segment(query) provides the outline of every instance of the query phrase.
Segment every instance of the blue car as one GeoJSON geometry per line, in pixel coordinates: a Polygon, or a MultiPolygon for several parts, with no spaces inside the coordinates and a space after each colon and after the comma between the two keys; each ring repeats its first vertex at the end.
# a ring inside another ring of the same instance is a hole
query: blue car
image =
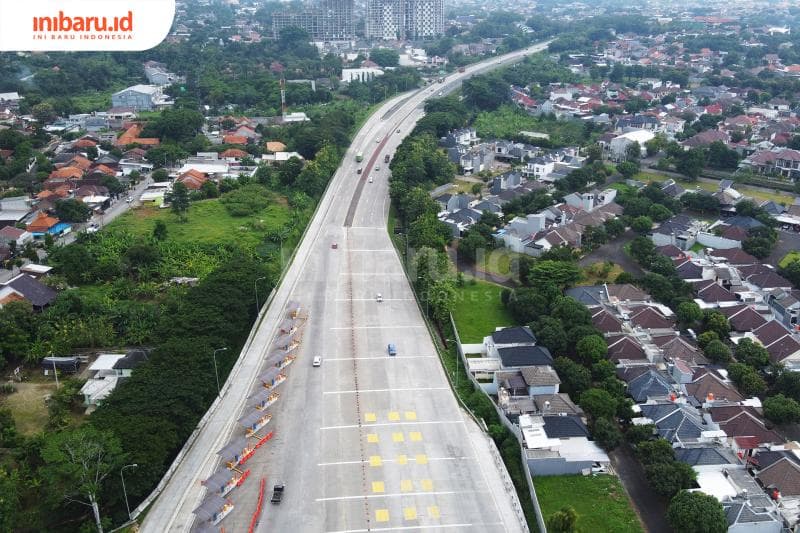
{"type": "Polygon", "coordinates": [[[391,356],[395,356],[397,352],[396,347],[395,345],[390,343],[388,346],[388,354],[391,356]]]}

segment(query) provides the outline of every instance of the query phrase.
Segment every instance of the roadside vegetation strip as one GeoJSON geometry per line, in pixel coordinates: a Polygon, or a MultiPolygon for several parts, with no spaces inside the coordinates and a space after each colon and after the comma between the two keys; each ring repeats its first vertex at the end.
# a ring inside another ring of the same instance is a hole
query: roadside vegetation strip
{"type": "Polygon", "coordinates": [[[566,506],[572,507],[578,514],[577,531],[619,533],[643,533],[644,529],[632,506],[628,497],[617,477],[608,473],[590,476],[572,475],[534,477],[539,502],[546,519],[566,506]]]}

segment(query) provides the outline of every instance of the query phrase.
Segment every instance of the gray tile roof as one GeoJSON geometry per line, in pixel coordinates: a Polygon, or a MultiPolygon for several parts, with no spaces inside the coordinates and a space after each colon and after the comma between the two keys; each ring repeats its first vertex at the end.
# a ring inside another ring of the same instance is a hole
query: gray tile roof
{"type": "Polygon", "coordinates": [[[707,465],[739,464],[734,458],[726,456],[719,448],[713,447],[699,447],[697,448],[679,448],[675,450],[675,456],[676,460],[686,463],[692,466],[707,465]]]}
{"type": "Polygon", "coordinates": [[[573,416],[544,416],[544,430],[548,438],[589,437],[589,433],[588,429],[583,423],[579,417],[573,416]]]}
{"type": "Polygon", "coordinates": [[[552,365],[553,361],[552,355],[546,347],[538,346],[511,346],[513,347],[499,348],[498,352],[503,365],[505,368],[544,365],[552,365]]]}
{"type": "Polygon", "coordinates": [[[536,337],[528,326],[518,326],[516,327],[510,327],[495,331],[491,335],[492,339],[496,345],[512,344],[535,343],[536,341],[536,337]]]}

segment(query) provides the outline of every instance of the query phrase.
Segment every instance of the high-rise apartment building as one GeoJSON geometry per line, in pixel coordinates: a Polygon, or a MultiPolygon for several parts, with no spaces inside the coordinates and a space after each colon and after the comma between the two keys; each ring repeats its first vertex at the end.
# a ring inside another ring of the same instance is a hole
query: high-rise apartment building
{"type": "Polygon", "coordinates": [[[273,13],[272,33],[274,38],[278,37],[282,29],[292,26],[300,28],[308,32],[313,41],[333,42],[338,41],[349,41],[355,39],[355,33],[353,13],[353,0],[319,0],[298,11],[285,11],[273,13]]]}
{"type": "Polygon", "coordinates": [[[390,40],[398,39],[402,40],[407,39],[416,40],[429,39],[441,35],[444,31],[444,11],[443,0],[367,0],[367,10],[365,24],[367,38],[390,40]]]}

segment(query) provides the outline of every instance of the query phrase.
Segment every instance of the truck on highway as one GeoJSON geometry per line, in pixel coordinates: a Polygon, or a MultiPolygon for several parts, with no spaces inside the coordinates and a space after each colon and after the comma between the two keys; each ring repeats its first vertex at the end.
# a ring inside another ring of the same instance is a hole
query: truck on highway
{"type": "Polygon", "coordinates": [[[390,156],[389,154],[385,154],[384,160],[385,161],[383,162],[388,164],[390,161],[390,156]]]}
{"type": "Polygon", "coordinates": [[[359,162],[363,161],[363,152],[358,152],[356,155],[356,161],[359,162]]]}
{"type": "Polygon", "coordinates": [[[281,502],[284,491],[284,484],[276,484],[273,489],[273,493],[270,501],[274,504],[278,504],[281,502]]]}

